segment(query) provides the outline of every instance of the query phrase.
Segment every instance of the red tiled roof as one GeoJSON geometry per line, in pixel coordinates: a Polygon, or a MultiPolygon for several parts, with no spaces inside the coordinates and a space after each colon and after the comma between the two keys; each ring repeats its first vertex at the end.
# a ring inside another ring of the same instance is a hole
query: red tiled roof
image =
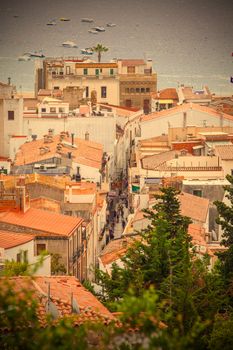
{"type": "Polygon", "coordinates": [[[142,59],[123,59],[119,61],[123,62],[122,63],[122,66],[132,66],[141,65],[145,65],[145,61],[142,59]]]}
{"type": "Polygon", "coordinates": [[[102,144],[91,141],[85,140],[78,138],[74,138],[74,144],[78,147],[72,149],[67,147],[64,143],[61,150],[61,154],[57,154],[57,144],[64,142],[72,143],[71,137],[65,137],[63,141],[60,141],[60,135],[55,135],[57,136],[53,136],[53,141],[49,143],[44,143],[44,139],[37,140],[26,143],[22,145],[16,155],[15,164],[17,166],[39,162],[43,160],[49,159],[56,156],[61,157],[63,153],[66,157],[68,152],[72,152],[72,158],[74,162],[99,169],[100,169],[102,164],[103,146],[102,144]],[[40,154],[40,147],[46,147],[50,148],[48,152],[44,154],[40,154]]]}
{"type": "MultiPolygon", "coordinates": [[[[105,306],[101,304],[95,296],[85,289],[77,279],[73,276],[53,276],[49,277],[41,276],[37,276],[32,278],[25,276],[18,276],[7,278],[7,285],[11,284],[11,287],[19,298],[23,298],[28,291],[32,293],[33,297],[38,303],[36,312],[39,323],[43,326],[47,326],[47,318],[46,305],[48,298],[47,296],[48,292],[48,282],[50,285],[50,300],[54,305],[58,312],[58,317],[70,317],[73,326],[78,326],[86,322],[100,322],[106,325],[113,321],[116,321],[115,317],[109,312],[105,306]],[[73,313],[71,303],[71,292],[73,295],[73,299],[75,299],[81,312],[78,314],[73,313]]],[[[0,286],[2,290],[6,287],[5,283],[6,278],[2,277],[0,280],[0,286]]],[[[0,329],[0,331],[11,331],[10,326],[6,329],[0,329]]],[[[29,324],[24,326],[29,326],[29,324]]]]}
{"type": "Polygon", "coordinates": [[[109,264],[117,260],[123,256],[124,256],[127,250],[132,243],[136,240],[140,239],[140,237],[135,235],[130,237],[125,237],[118,239],[113,240],[109,242],[107,246],[105,246],[105,247],[101,253],[100,257],[99,257],[104,266],[109,264]]]}
{"type": "Polygon", "coordinates": [[[188,232],[192,238],[192,242],[195,244],[201,245],[203,246],[207,246],[207,242],[205,240],[205,232],[204,228],[200,225],[196,224],[190,224],[188,228],[188,232]]]}
{"type": "Polygon", "coordinates": [[[209,200],[205,198],[200,197],[187,193],[183,192],[178,196],[180,203],[181,215],[183,215],[191,218],[191,219],[205,223],[206,221],[207,216],[209,207],[209,200]]]}
{"type": "Polygon", "coordinates": [[[233,146],[232,144],[230,145],[216,145],[215,148],[217,155],[219,155],[219,157],[223,160],[233,160],[233,146]]]}
{"type": "Polygon", "coordinates": [[[172,150],[170,151],[162,152],[158,154],[155,154],[150,156],[146,156],[141,160],[142,164],[142,168],[146,169],[150,169],[152,170],[156,168],[167,161],[171,160],[175,158],[175,155],[181,153],[178,151],[172,150]]]}
{"type": "Polygon", "coordinates": [[[177,92],[175,88],[168,88],[164,89],[160,91],[151,93],[151,97],[153,98],[160,99],[171,99],[178,100],[178,96],[177,92]]]}
{"type": "Polygon", "coordinates": [[[107,108],[109,107],[110,108],[112,107],[113,108],[125,110],[129,111],[136,112],[140,110],[140,108],[132,107],[121,106],[110,104],[99,103],[100,106],[103,106],[107,108]]]}
{"type": "Polygon", "coordinates": [[[193,109],[194,110],[209,114],[209,115],[219,118],[217,119],[224,117],[222,118],[227,119],[233,121],[233,116],[225,113],[219,112],[212,108],[204,106],[199,105],[196,103],[184,103],[184,104],[171,108],[167,110],[163,110],[159,112],[154,112],[150,114],[141,116],[141,121],[144,122],[163,117],[171,116],[177,113],[182,112],[186,112],[193,109]]]}
{"type": "Polygon", "coordinates": [[[21,212],[6,212],[0,213],[0,222],[11,224],[17,226],[25,227],[41,231],[52,234],[57,235],[69,236],[81,223],[83,219],[76,217],[72,217],[67,215],[63,215],[51,212],[46,210],[42,210],[33,208],[29,208],[25,213],[21,212]]]}
{"type": "Polygon", "coordinates": [[[18,233],[8,231],[4,231],[0,230],[0,247],[6,249],[12,248],[28,242],[34,240],[34,236],[33,235],[18,233]]]}

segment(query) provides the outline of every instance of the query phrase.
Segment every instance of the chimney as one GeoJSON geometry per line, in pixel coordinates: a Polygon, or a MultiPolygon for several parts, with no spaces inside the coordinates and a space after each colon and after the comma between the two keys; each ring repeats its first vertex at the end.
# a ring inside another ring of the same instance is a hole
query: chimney
{"type": "MultiPolygon", "coordinates": [[[[17,196],[17,202],[19,206],[21,212],[22,211],[24,214],[30,207],[30,202],[29,195],[26,195],[26,189],[24,185],[20,185],[21,186],[16,186],[17,196]]],[[[19,180],[21,181],[21,179],[19,180]]],[[[21,182],[19,183],[21,184],[21,182]]]]}
{"type": "Polygon", "coordinates": [[[52,128],[48,129],[48,134],[49,136],[53,136],[54,132],[54,129],[50,129],[52,128]]]}
{"type": "Polygon", "coordinates": [[[81,182],[80,168],[81,167],[77,167],[77,173],[75,177],[76,182],[81,182]]]}
{"type": "Polygon", "coordinates": [[[49,138],[47,134],[45,135],[44,136],[44,143],[49,143],[49,138]]]}
{"type": "Polygon", "coordinates": [[[33,134],[32,136],[31,134],[32,140],[32,141],[36,141],[37,137],[37,135],[33,134]]]}
{"type": "Polygon", "coordinates": [[[72,133],[71,132],[72,145],[74,145],[74,135],[76,134],[72,133]]]}
{"type": "Polygon", "coordinates": [[[89,133],[88,130],[85,134],[85,140],[89,141],[89,133]]]}
{"type": "Polygon", "coordinates": [[[11,85],[11,77],[8,77],[8,85],[11,85]]]}

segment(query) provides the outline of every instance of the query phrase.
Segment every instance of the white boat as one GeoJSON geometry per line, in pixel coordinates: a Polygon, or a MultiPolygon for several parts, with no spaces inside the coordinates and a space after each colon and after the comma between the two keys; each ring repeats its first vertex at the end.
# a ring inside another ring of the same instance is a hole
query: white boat
{"type": "Polygon", "coordinates": [[[117,25],[114,23],[107,23],[106,26],[109,27],[115,27],[117,25]]]}
{"type": "Polygon", "coordinates": [[[81,49],[81,54],[88,55],[92,55],[93,54],[93,50],[90,48],[84,48],[86,49],[81,49]]]}
{"type": "Polygon", "coordinates": [[[60,17],[60,21],[62,21],[66,22],[67,21],[71,21],[69,20],[71,19],[67,18],[62,17],[61,19],[60,17]]]}
{"type": "Polygon", "coordinates": [[[89,23],[93,23],[95,21],[91,18],[83,18],[82,17],[81,22],[89,23]]]}
{"type": "Polygon", "coordinates": [[[77,44],[71,41],[65,41],[67,42],[63,42],[62,45],[63,47],[72,48],[77,48],[78,47],[77,44]]]}
{"type": "Polygon", "coordinates": [[[24,56],[26,56],[38,58],[43,58],[46,56],[44,54],[36,51],[32,52],[29,52],[24,54],[24,56]]]}
{"type": "Polygon", "coordinates": [[[88,30],[89,33],[94,34],[98,34],[99,32],[95,30],[91,29],[92,30],[88,30]]]}
{"type": "Polygon", "coordinates": [[[25,54],[25,55],[20,56],[18,57],[18,61],[30,61],[30,56],[25,54]]]}
{"type": "Polygon", "coordinates": [[[105,30],[105,28],[104,27],[100,27],[99,26],[92,28],[92,29],[98,32],[104,32],[105,30]]]}
{"type": "Polygon", "coordinates": [[[51,21],[46,24],[49,26],[51,26],[56,25],[56,21],[51,21]]]}

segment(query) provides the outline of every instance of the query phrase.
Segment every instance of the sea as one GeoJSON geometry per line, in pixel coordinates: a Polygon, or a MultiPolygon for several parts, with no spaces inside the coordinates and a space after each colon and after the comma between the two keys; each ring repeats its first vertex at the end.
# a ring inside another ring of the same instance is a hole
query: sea
{"type": "MultiPolygon", "coordinates": [[[[230,80],[233,75],[233,1],[223,0],[123,0],[42,0],[38,1],[26,0],[0,0],[0,82],[7,82],[10,76],[12,84],[16,85],[18,91],[32,91],[34,87],[34,59],[24,62],[17,59],[27,52],[43,53],[47,57],[82,57],[80,50],[87,47],[92,47],[99,43],[108,48],[108,52],[103,54],[102,61],[108,61],[114,58],[121,59],[135,58],[152,59],[154,71],[158,74],[158,90],[167,87],[176,87],[182,84],[191,86],[199,90],[206,84],[214,94],[221,95],[233,95],[233,85],[230,80]],[[96,26],[102,26],[107,30],[97,34],[92,34],[87,31],[96,26]],[[75,42],[78,48],[63,48],[62,43],[67,40],[75,42]],[[85,17],[92,18],[94,23],[84,23],[80,20],[85,17]],[[107,23],[115,23],[115,27],[106,27],[107,23]],[[49,21],[55,21],[55,25],[47,26],[49,21]],[[70,21],[60,21],[61,17],[70,19],[70,21]]],[[[92,58],[97,60],[96,53],[92,58]]]]}

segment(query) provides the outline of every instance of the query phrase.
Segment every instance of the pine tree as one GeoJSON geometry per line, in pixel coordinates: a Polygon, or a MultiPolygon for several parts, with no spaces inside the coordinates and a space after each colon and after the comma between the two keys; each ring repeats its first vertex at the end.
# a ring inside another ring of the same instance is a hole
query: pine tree
{"type": "Polygon", "coordinates": [[[226,192],[226,197],[229,201],[229,205],[223,202],[219,201],[215,201],[214,204],[216,205],[219,215],[216,221],[223,229],[223,238],[221,244],[228,248],[226,251],[217,254],[220,260],[221,264],[220,266],[223,277],[227,286],[233,281],[233,176],[227,175],[226,178],[229,182],[231,184],[223,187],[226,192]]]}
{"type": "Polygon", "coordinates": [[[117,265],[113,265],[111,278],[108,274],[98,271],[97,275],[100,283],[103,287],[105,298],[111,301],[120,299],[131,288],[135,291],[137,295],[141,295],[143,291],[153,285],[158,291],[163,282],[163,294],[167,285],[167,291],[171,299],[171,291],[174,277],[180,272],[184,270],[183,266],[189,264],[189,258],[190,238],[187,233],[187,229],[190,221],[187,217],[180,216],[179,203],[177,196],[179,192],[172,188],[161,188],[161,194],[156,196],[156,203],[151,210],[145,210],[145,215],[150,219],[150,224],[147,229],[140,233],[141,239],[136,241],[132,244],[123,258],[124,268],[121,268],[117,265]]]}

